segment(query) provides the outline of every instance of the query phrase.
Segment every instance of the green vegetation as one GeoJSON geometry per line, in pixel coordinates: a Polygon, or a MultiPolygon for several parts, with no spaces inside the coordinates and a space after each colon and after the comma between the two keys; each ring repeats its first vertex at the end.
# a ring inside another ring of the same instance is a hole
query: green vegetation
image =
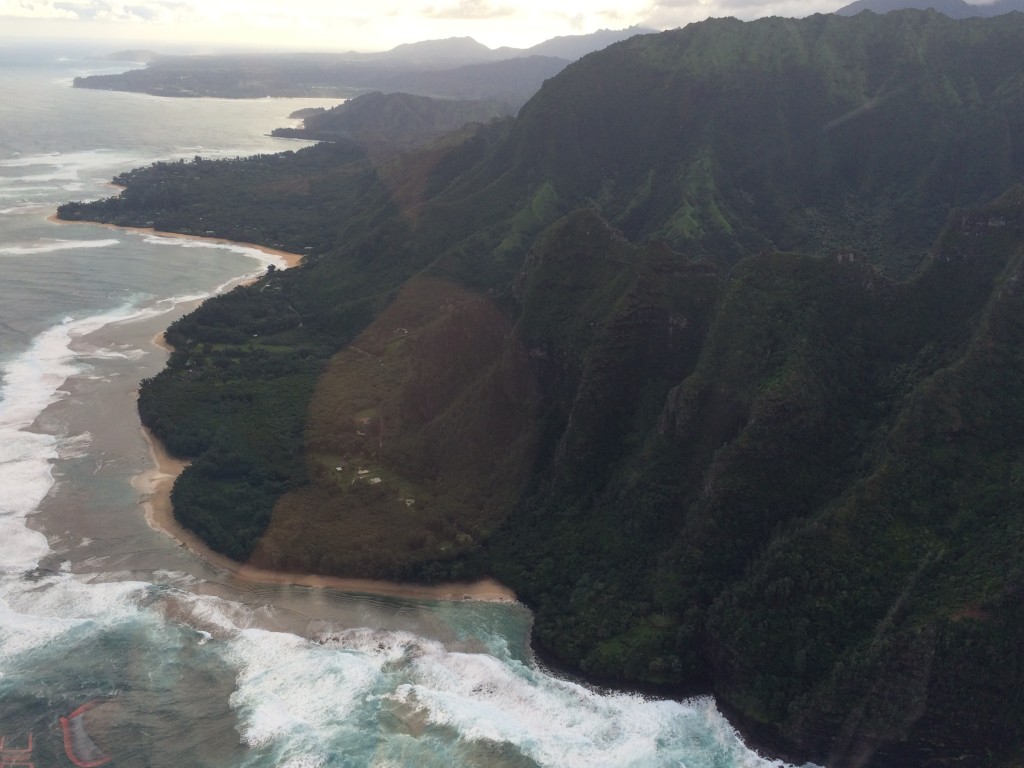
{"type": "Polygon", "coordinates": [[[263,564],[353,575],[437,579],[496,574],[535,609],[537,644],[553,657],[597,679],[675,691],[710,687],[739,724],[786,753],[839,768],[854,766],[1016,766],[1024,755],[1023,456],[1024,427],[1024,16],[954,22],[932,12],[904,14],[706,22],[660,35],[638,37],[583,59],[547,84],[516,118],[480,126],[384,162],[342,143],[244,161],[165,164],[124,175],[118,199],[62,208],[61,216],[231,236],[309,254],[304,264],[207,303],[169,329],[175,351],[167,370],[142,386],[139,412],[174,453],[195,459],[175,490],[176,513],[218,550],[263,564]]]}
{"type": "Polygon", "coordinates": [[[509,335],[509,321],[490,301],[442,280],[418,277],[408,281],[394,301],[346,348],[333,357],[310,399],[305,442],[311,482],[280,499],[268,529],[253,553],[253,563],[281,568],[301,568],[325,573],[403,576],[414,566],[474,549],[508,513],[530,467],[535,439],[538,392],[524,351],[509,335]]]}
{"type": "Polygon", "coordinates": [[[303,124],[302,128],[280,128],[273,131],[274,136],[316,140],[354,142],[376,154],[385,154],[416,147],[458,130],[469,123],[484,123],[514,114],[517,106],[490,99],[470,101],[437,99],[403,93],[385,94],[374,92],[357,97],[329,110],[309,110],[302,114],[303,124]]]}

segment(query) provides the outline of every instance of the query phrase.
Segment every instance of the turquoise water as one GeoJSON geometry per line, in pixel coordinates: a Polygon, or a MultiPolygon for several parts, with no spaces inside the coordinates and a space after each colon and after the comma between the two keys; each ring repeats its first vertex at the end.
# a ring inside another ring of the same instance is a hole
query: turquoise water
{"type": "Polygon", "coordinates": [[[774,765],[746,748],[709,698],[677,703],[594,690],[554,676],[534,664],[528,645],[530,615],[521,605],[387,599],[306,588],[242,585],[146,526],[131,478],[149,466],[132,403],[138,380],[159,370],[164,357],[148,340],[193,301],[222,289],[235,278],[264,270],[269,258],[241,247],[201,245],[85,225],[58,225],[45,219],[63,201],[104,196],[114,173],[156,159],[247,154],[297,146],[265,135],[309,100],[191,101],[70,89],[71,77],[106,65],[48,54],[32,60],[0,50],[0,596],[0,763],[20,750],[40,767],[104,762],[112,766],[552,766],[685,766],[695,768],[774,765]]]}

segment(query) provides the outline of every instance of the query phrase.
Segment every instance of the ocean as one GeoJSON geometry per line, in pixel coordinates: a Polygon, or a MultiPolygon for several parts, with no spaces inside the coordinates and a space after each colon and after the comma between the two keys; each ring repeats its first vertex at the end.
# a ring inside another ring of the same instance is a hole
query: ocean
{"type": "Polygon", "coordinates": [[[153,466],[134,406],[138,382],[160,370],[168,354],[153,342],[166,325],[200,300],[266,269],[275,257],[242,246],[170,239],[84,224],[59,224],[47,220],[61,202],[116,194],[109,182],[116,173],[160,159],[234,156],[296,148],[300,144],[268,136],[296,108],[331,104],[312,100],[187,100],[71,89],[74,75],[119,69],[54,47],[0,52],[0,764],[45,766],[384,767],[751,768],[784,764],[763,759],[745,746],[709,697],[676,703],[580,685],[540,666],[529,651],[530,613],[521,604],[400,599],[317,588],[245,583],[218,569],[147,524],[133,479],[153,466]]]}

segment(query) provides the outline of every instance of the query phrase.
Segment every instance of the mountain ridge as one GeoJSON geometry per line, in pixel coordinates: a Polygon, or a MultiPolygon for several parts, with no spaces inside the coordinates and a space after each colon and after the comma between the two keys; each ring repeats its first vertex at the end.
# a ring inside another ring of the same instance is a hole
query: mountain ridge
{"type": "Polygon", "coordinates": [[[591,34],[557,37],[525,49],[503,48],[491,49],[468,37],[432,40],[400,45],[387,51],[372,53],[305,53],[168,56],[146,52],[147,67],[118,74],[76,77],[74,87],[149,93],[160,96],[250,98],[269,96],[319,96],[327,98],[347,98],[369,91],[402,92],[439,98],[512,100],[517,108],[534,94],[545,79],[554,75],[570,62],[620,40],[650,31],[632,26],[622,30],[600,30],[591,34]]]}
{"type": "Polygon", "coordinates": [[[925,10],[932,9],[954,19],[962,19],[978,17],[992,17],[1014,12],[1024,12],[1024,2],[1020,0],[997,0],[991,3],[969,3],[964,0],[856,0],[834,12],[839,15],[850,16],[866,11],[883,14],[906,9],[925,10]]]}

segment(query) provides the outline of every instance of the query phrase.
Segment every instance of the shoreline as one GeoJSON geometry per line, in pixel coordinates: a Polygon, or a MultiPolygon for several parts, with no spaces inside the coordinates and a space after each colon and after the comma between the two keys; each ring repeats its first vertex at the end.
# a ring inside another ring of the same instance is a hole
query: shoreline
{"type": "MultiPolygon", "coordinates": [[[[518,602],[514,592],[491,578],[469,583],[447,583],[432,585],[337,577],[263,569],[237,562],[210,549],[200,537],[181,526],[174,517],[170,492],[177,477],[188,466],[188,462],[170,456],[156,437],[144,426],[139,428],[151,456],[152,467],[134,477],[131,483],[139,494],[146,522],[151,529],[170,538],[208,564],[226,572],[241,581],[253,584],[306,586],[347,592],[416,599],[455,600],[474,600],[490,602],[518,602]]],[[[246,247],[280,258],[288,269],[297,266],[303,261],[301,255],[255,244],[219,238],[159,231],[153,228],[119,226],[107,223],[60,220],[55,213],[47,217],[48,221],[58,224],[88,224],[131,233],[246,247]]],[[[161,332],[150,339],[153,345],[169,353],[174,351],[161,332]]],[[[241,285],[256,278],[240,277],[241,285]]]]}
{"type": "MultiPolygon", "coordinates": [[[[239,246],[255,250],[281,259],[286,265],[281,269],[286,269],[298,266],[302,261],[302,255],[254,243],[230,240],[225,238],[169,232],[149,227],[122,226],[108,223],[91,221],[72,221],[60,219],[55,212],[45,218],[48,222],[60,225],[79,224],[84,224],[101,227],[113,230],[137,234],[183,240],[191,240],[223,245],[239,246]]],[[[239,280],[248,279],[240,276],[239,280]]]]}
{"type": "Polygon", "coordinates": [[[430,585],[317,575],[263,569],[237,562],[210,549],[200,537],[180,525],[173,515],[171,492],[174,482],[189,462],[171,457],[156,437],[145,427],[140,427],[140,432],[148,447],[153,463],[152,468],[134,477],[132,483],[139,493],[146,521],[150,528],[169,537],[207,563],[230,574],[241,581],[254,584],[302,586],[331,589],[338,591],[417,599],[454,600],[475,600],[489,602],[516,602],[516,596],[512,591],[492,579],[469,583],[449,583],[430,585]]]}

